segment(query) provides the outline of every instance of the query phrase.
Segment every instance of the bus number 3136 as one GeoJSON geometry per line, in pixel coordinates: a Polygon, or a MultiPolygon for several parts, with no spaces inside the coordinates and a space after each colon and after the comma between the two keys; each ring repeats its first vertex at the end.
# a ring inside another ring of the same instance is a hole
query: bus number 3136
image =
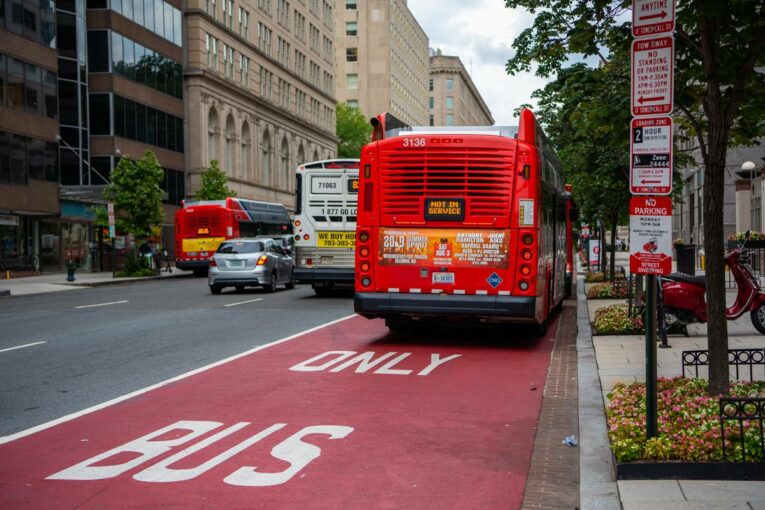
{"type": "Polygon", "coordinates": [[[402,143],[404,147],[424,147],[426,144],[426,138],[418,138],[404,137],[402,143]]]}

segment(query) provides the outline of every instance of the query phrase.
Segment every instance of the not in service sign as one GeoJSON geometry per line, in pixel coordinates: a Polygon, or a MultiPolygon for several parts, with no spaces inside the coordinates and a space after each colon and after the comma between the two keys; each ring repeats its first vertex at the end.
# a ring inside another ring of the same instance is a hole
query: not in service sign
{"type": "Polygon", "coordinates": [[[636,196],[631,199],[630,204],[630,269],[633,274],[656,275],[664,275],[672,272],[672,201],[670,197],[650,196],[636,196]]]}

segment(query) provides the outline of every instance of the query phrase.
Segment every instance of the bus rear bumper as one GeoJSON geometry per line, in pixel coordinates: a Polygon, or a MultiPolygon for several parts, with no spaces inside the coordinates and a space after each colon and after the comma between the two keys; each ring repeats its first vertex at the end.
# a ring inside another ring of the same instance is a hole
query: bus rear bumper
{"type": "Polygon", "coordinates": [[[297,283],[313,284],[315,283],[330,282],[346,284],[353,284],[355,279],[355,272],[354,268],[304,268],[296,267],[294,270],[294,276],[297,283]]]}
{"type": "Polygon", "coordinates": [[[475,295],[464,295],[442,294],[438,295],[397,293],[360,293],[356,292],[354,300],[355,312],[367,318],[385,317],[399,315],[422,316],[440,316],[512,318],[520,322],[535,322],[536,306],[536,297],[475,295]]]}
{"type": "Polygon", "coordinates": [[[206,258],[201,260],[176,260],[175,266],[180,270],[184,270],[207,269],[209,266],[209,262],[206,258]]]}

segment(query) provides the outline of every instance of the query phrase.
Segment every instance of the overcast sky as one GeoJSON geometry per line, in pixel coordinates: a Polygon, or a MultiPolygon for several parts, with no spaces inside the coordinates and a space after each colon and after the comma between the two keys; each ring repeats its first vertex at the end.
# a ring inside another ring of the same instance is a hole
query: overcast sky
{"type": "Polygon", "coordinates": [[[533,103],[530,96],[533,91],[544,86],[547,81],[530,74],[508,75],[505,71],[505,64],[512,54],[512,41],[524,29],[531,26],[534,17],[523,10],[512,10],[505,7],[503,0],[408,0],[408,6],[428,37],[430,47],[441,49],[443,54],[460,57],[492,114],[497,125],[513,125],[518,123],[513,116],[513,110],[523,103],[533,103]]]}

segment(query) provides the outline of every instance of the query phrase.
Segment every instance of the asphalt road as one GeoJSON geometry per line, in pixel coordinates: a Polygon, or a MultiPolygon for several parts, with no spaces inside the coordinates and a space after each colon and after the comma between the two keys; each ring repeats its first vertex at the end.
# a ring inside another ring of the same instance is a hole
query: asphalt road
{"type": "Polygon", "coordinates": [[[257,288],[238,293],[228,289],[220,296],[210,295],[205,279],[181,278],[0,299],[0,437],[35,426],[146,387],[250,349],[354,313],[352,296],[348,294],[332,298],[316,298],[309,286],[269,294],[257,288]]]}

